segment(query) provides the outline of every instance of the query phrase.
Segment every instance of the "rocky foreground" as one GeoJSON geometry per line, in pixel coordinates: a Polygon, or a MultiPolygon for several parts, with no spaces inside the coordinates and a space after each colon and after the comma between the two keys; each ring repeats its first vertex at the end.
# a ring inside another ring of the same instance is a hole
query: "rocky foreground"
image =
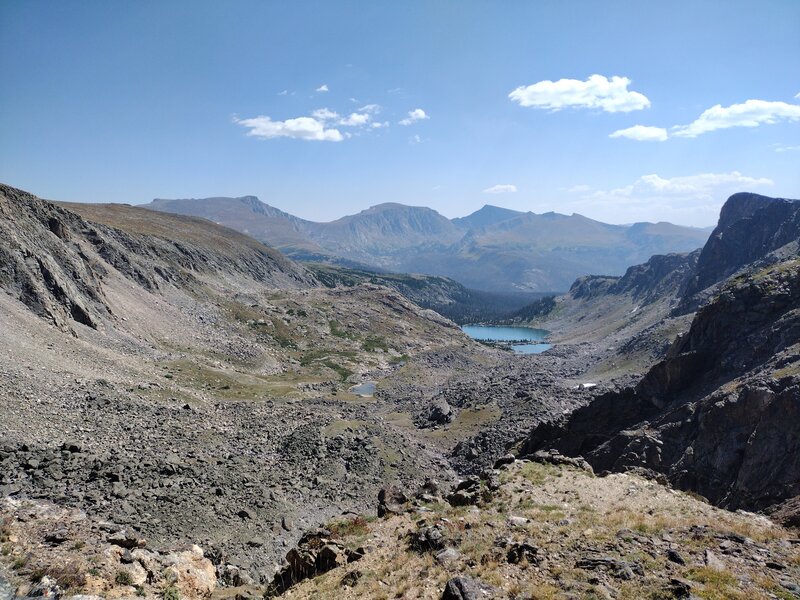
{"type": "Polygon", "coordinates": [[[408,495],[396,487],[382,490],[375,514],[341,516],[305,533],[297,547],[287,552],[285,564],[266,585],[254,585],[238,572],[229,572],[233,586],[218,589],[215,571],[226,557],[197,547],[162,552],[148,548],[148,541],[110,523],[94,521],[82,512],[38,502],[8,500],[2,505],[4,553],[19,569],[32,573],[35,581],[19,590],[34,595],[57,595],[69,587],[108,598],[132,596],[247,598],[282,596],[288,598],[428,598],[432,599],[667,598],[750,599],[790,598],[800,594],[800,537],[762,516],[716,508],[692,496],[631,473],[597,477],[586,462],[544,452],[521,460],[505,458],[493,469],[450,488],[428,479],[417,493],[408,495]]]}

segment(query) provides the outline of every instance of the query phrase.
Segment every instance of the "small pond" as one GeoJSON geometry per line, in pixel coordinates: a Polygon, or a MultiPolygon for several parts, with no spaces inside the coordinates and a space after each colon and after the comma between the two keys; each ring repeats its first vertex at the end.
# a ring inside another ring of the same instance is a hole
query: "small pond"
{"type": "Polygon", "coordinates": [[[351,387],[349,391],[354,394],[358,396],[365,397],[373,397],[376,387],[376,382],[369,381],[355,386],[351,387]]]}
{"type": "Polygon", "coordinates": [[[461,327],[465,333],[474,339],[484,342],[496,343],[500,346],[510,346],[513,351],[522,354],[534,354],[544,352],[553,346],[542,341],[550,334],[547,330],[524,327],[496,326],[466,325],[461,327]]]}

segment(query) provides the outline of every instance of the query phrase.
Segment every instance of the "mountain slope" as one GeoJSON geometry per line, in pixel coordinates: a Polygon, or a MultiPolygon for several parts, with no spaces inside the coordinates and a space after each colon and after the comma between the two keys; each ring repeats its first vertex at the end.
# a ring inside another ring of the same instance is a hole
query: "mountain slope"
{"type": "MultiPolygon", "coordinates": [[[[94,521],[107,521],[162,548],[201,542],[208,551],[227,557],[218,574],[220,581],[261,576],[304,527],[349,510],[365,510],[386,480],[416,481],[423,471],[447,480],[452,474],[430,447],[390,424],[373,398],[358,397],[350,388],[366,381],[378,382],[423,354],[445,351],[484,361],[490,354],[437,314],[414,305],[393,290],[368,283],[340,289],[323,288],[304,268],[249,237],[206,220],[118,205],[58,205],[4,185],[0,190],[0,392],[0,495],[14,503],[39,498],[84,511],[94,521]]],[[[129,567],[116,555],[102,555],[92,567],[110,577],[129,567]]],[[[17,567],[25,579],[34,575],[22,560],[17,567]]]]}
{"type": "Polygon", "coordinates": [[[303,228],[317,243],[335,253],[349,259],[386,268],[396,266],[406,252],[414,254],[434,248],[445,248],[459,239],[461,234],[457,227],[440,214],[430,208],[406,206],[394,203],[385,203],[370,208],[355,215],[347,216],[329,223],[306,223],[303,228]]]}
{"type": "Polygon", "coordinates": [[[486,204],[480,209],[466,216],[452,219],[452,223],[465,230],[484,227],[514,218],[523,214],[522,212],[486,204]]]}
{"type": "Polygon", "coordinates": [[[304,221],[260,201],[254,195],[235,198],[222,198],[218,197],[199,199],[157,199],[140,207],[156,211],[201,217],[237,230],[271,246],[299,256],[306,256],[321,259],[330,257],[330,253],[313,242],[303,231],[304,221]]]}
{"type": "Polygon", "coordinates": [[[346,268],[336,265],[313,263],[305,263],[306,267],[320,282],[329,287],[343,286],[350,287],[364,283],[370,283],[394,289],[412,302],[422,307],[431,309],[459,324],[463,324],[502,319],[531,302],[539,294],[500,294],[468,289],[454,280],[445,277],[411,274],[380,273],[361,269],[346,268]]]}
{"type": "Polygon", "coordinates": [[[719,222],[699,256],[696,274],[687,291],[687,296],[704,289],[732,274],[741,267],[762,257],[788,243],[800,239],[800,214],[796,201],[772,198],[750,193],[741,193],[731,196],[722,208],[719,222]]]}
{"type": "Polygon", "coordinates": [[[95,328],[113,313],[102,283],[111,268],[142,289],[152,291],[172,285],[189,285],[199,277],[221,273],[255,279],[266,285],[286,287],[303,287],[313,284],[313,277],[278,252],[235,231],[215,226],[207,221],[165,214],[156,217],[151,211],[117,205],[64,205],[60,207],[3,184],[0,188],[0,230],[4,242],[0,247],[3,268],[0,272],[0,284],[36,312],[60,326],[68,327],[71,320],[95,328]],[[75,211],[82,211],[95,222],[83,220],[75,211]]]}

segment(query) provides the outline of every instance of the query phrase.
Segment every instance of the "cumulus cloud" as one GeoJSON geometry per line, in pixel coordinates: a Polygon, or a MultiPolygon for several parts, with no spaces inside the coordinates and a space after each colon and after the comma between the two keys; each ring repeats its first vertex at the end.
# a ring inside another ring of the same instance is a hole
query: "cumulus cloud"
{"type": "Polygon", "coordinates": [[[247,135],[266,139],[285,137],[305,140],[322,141],[339,141],[359,135],[360,130],[376,129],[388,126],[388,122],[372,122],[372,114],[376,113],[379,109],[378,105],[366,105],[357,112],[353,112],[346,116],[342,116],[338,113],[326,107],[314,110],[311,115],[280,121],[273,120],[267,116],[260,116],[248,119],[240,119],[234,116],[234,122],[248,128],[247,135]],[[338,126],[357,129],[355,133],[339,131],[338,126]]]}
{"type": "Polygon", "coordinates": [[[254,118],[244,119],[235,118],[234,121],[248,129],[247,135],[264,139],[270,139],[284,137],[310,141],[342,141],[343,137],[339,130],[332,128],[326,128],[324,120],[311,117],[301,117],[279,121],[273,121],[269,116],[259,116],[254,118]]]}
{"type": "Polygon", "coordinates": [[[612,138],[618,138],[622,137],[639,141],[664,141],[668,139],[668,134],[666,129],[657,127],[649,126],[636,125],[628,128],[615,131],[608,136],[612,138]]]}
{"type": "Polygon", "coordinates": [[[372,122],[369,126],[373,129],[385,128],[389,126],[389,122],[387,121],[383,121],[385,122],[372,122]]]}
{"type": "Polygon", "coordinates": [[[408,116],[400,121],[399,120],[399,124],[407,126],[412,124],[417,121],[429,119],[429,115],[426,114],[424,110],[420,108],[417,108],[408,112],[408,116]]]}
{"type": "Polygon", "coordinates": [[[322,92],[328,92],[329,90],[327,84],[324,84],[314,90],[319,93],[322,92]]]}
{"type": "Polygon", "coordinates": [[[596,74],[590,76],[587,80],[563,79],[556,81],[545,80],[526,86],[521,86],[509,93],[508,97],[522,106],[553,110],[557,111],[567,107],[580,108],[598,108],[606,112],[629,112],[650,107],[650,101],[645,95],[627,89],[632,81],[626,77],[614,76],[610,78],[596,74]]]}
{"type": "Polygon", "coordinates": [[[351,127],[356,127],[366,125],[371,119],[370,115],[362,113],[351,113],[349,116],[345,117],[338,121],[339,125],[351,127]]]}
{"type": "Polygon", "coordinates": [[[625,222],[662,220],[691,225],[709,225],[716,222],[721,206],[729,195],[737,192],[764,188],[773,185],[773,180],[745,175],[737,171],[724,173],[704,173],[693,175],[673,177],[663,177],[657,174],[644,175],[628,185],[617,188],[584,193],[579,199],[568,202],[572,209],[599,219],[614,222],[625,222]]]}
{"type": "Polygon", "coordinates": [[[692,138],[702,134],[721,129],[736,127],[756,127],[762,124],[772,124],[782,121],[795,121],[800,120],[800,105],[791,104],[778,101],[769,101],[750,99],[743,103],[735,104],[725,107],[718,104],[704,111],[695,121],[688,125],[673,127],[672,136],[688,137],[692,138]]]}
{"type": "Polygon", "coordinates": [[[483,193],[495,194],[508,193],[513,193],[517,192],[517,187],[512,184],[497,184],[483,190],[483,193]]]}

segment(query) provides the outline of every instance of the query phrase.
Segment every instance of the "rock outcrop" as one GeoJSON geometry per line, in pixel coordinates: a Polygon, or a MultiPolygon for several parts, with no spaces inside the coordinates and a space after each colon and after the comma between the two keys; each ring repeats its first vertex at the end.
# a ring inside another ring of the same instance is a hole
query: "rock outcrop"
{"type": "Polygon", "coordinates": [[[800,234],[800,201],[772,198],[751,193],[738,193],[730,197],[721,210],[719,222],[699,255],[694,276],[687,287],[686,296],[700,291],[726,278],[742,267],[799,238],[800,234]]]}
{"type": "Polygon", "coordinates": [[[795,426],[800,415],[800,259],[795,248],[798,232],[795,221],[800,203],[738,194],[729,200],[714,236],[700,254],[691,285],[705,285],[736,271],[696,314],[688,332],[675,340],[663,361],[656,363],[634,387],[603,393],[561,422],[538,425],[520,447],[522,455],[551,447],[571,456],[583,455],[596,471],[643,470],[666,477],[673,485],[700,493],[716,504],[731,508],[763,509],[800,493],[800,430],[795,426]],[[752,230],[753,246],[743,242],[752,230]],[[755,261],[751,266],[742,270],[742,261],[755,261]],[[789,242],[777,250],[774,245],[789,242]]]}

